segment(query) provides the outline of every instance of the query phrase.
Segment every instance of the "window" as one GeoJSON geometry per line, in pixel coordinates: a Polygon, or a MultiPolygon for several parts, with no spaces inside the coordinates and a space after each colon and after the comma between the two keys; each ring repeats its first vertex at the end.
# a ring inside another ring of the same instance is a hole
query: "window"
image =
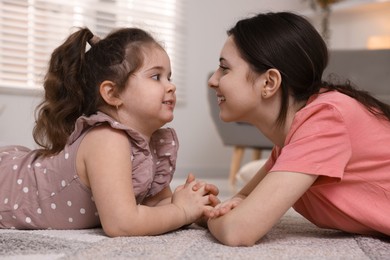
{"type": "Polygon", "coordinates": [[[46,71],[51,52],[59,45],[78,27],[86,26],[98,36],[103,37],[113,29],[126,26],[133,26],[140,27],[152,33],[157,40],[162,42],[171,59],[173,74],[173,80],[177,87],[177,96],[179,102],[184,100],[184,67],[180,63],[184,57],[184,36],[183,11],[185,0],[157,0],[153,1],[137,0],[68,0],[64,1],[52,0],[0,0],[0,88],[15,89],[37,89],[42,88],[42,81],[46,71]]]}

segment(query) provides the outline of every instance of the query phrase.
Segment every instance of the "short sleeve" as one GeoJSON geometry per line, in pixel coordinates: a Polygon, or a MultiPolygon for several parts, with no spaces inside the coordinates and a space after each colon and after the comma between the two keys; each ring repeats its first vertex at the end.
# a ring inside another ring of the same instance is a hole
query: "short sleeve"
{"type": "Polygon", "coordinates": [[[288,171],[299,172],[309,174],[326,176],[341,179],[343,176],[345,168],[351,156],[351,145],[347,129],[345,123],[341,114],[334,106],[324,103],[313,106],[309,106],[304,108],[296,114],[286,139],[284,147],[279,150],[278,155],[271,170],[269,171],[288,171]]]}

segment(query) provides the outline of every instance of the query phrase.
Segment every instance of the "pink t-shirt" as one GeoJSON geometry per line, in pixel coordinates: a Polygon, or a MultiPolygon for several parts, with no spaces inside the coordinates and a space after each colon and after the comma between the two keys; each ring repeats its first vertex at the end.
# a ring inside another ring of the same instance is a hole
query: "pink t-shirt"
{"type": "Polygon", "coordinates": [[[353,233],[368,234],[390,234],[390,122],[384,119],[379,120],[365,109],[362,105],[355,100],[338,92],[332,91],[313,96],[309,101],[307,105],[296,114],[288,134],[283,148],[275,147],[266,165],[272,171],[287,171],[318,175],[320,176],[308,191],[294,204],[294,209],[310,221],[320,227],[337,229],[353,233]]]}

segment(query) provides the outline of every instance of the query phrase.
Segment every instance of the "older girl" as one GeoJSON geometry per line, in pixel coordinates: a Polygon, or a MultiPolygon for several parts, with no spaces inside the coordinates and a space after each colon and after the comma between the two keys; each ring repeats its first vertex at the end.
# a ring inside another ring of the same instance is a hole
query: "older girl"
{"type": "Polygon", "coordinates": [[[390,128],[390,107],[363,91],[358,90],[347,84],[339,85],[321,80],[328,60],[327,47],[315,28],[304,18],[289,12],[259,14],[240,21],[228,32],[228,37],[221,51],[219,68],[209,80],[209,86],[215,90],[220,109],[220,118],[227,122],[237,121],[251,123],[275,144],[273,151],[267,162],[252,179],[237,195],[210,211],[208,225],[211,232],[218,240],[227,245],[252,245],[267,233],[291,206],[306,218],[320,227],[342,230],[347,232],[363,234],[390,235],[390,128]]]}

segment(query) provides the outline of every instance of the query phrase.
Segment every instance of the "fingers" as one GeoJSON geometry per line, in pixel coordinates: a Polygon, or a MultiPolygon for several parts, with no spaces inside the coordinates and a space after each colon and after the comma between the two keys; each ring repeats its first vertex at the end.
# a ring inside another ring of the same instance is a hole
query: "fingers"
{"type": "Polygon", "coordinates": [[[217,208],[209,207],[208,209],[207,207],[203,214],[208,218],[210,218],[210,219],[219,217],[227,213],[227,210],[224,208],[217,208]]]}
{"type": "Polygon", "coordinates": [[[193,190],[196,191],[200,189],[207,184],[203,181],[197,181],[195,185],[193,186],[193,190]]]}
{"type": "Polygon", "coordinates": [[[212,184],[206,184],[205,186],[205,190],[210,194],[212,194],[216,196],[219,194],[219,190],[218,187],[212,184]]]}
{"type": "Polygon", "coordinates": [[[212,208],[204,213],[208,218],[216,218],[222,216],[226,214],[233,209],[228,207],[223,206],[223,207],[216,208],[212,208]]]}
{"type": "Polygon", "coordinates": [[[221,202],[215,195],[211,194],[209,196],[209,204],[213,207],[214,207],[221,203],[221,202]]]}
{"type": "Polygon", "coordinates": [[[193,190],[196,191],[204,187],[206,194],[212,194],[216,196],[219,194],[219,190],[218,187],[213,184],[210,184],[203,181],[197,181],[197,183],[193,186],[193,190]]]}
{"type": "Polygon", "coordinates": [[[186,180],[185,185],[187,185],[194,181],[195,180],[195,176],[191,173],[189,173],[186,180]]]}
{"type": "Polygon", "coordinates": [[[210,206],[215,206],[208,212],[203,213],[208,217],[211,218],[216,218],[222,216],[226,214],[235,208],[240,204],[243,199],[239,197],[236,197],[228,200],[222,203],[214,204],[212,204],[217,202],[217,197],[214,201],[213,195],[209,195],[209,200],[214,202],[211,202],[210,206]]]}

